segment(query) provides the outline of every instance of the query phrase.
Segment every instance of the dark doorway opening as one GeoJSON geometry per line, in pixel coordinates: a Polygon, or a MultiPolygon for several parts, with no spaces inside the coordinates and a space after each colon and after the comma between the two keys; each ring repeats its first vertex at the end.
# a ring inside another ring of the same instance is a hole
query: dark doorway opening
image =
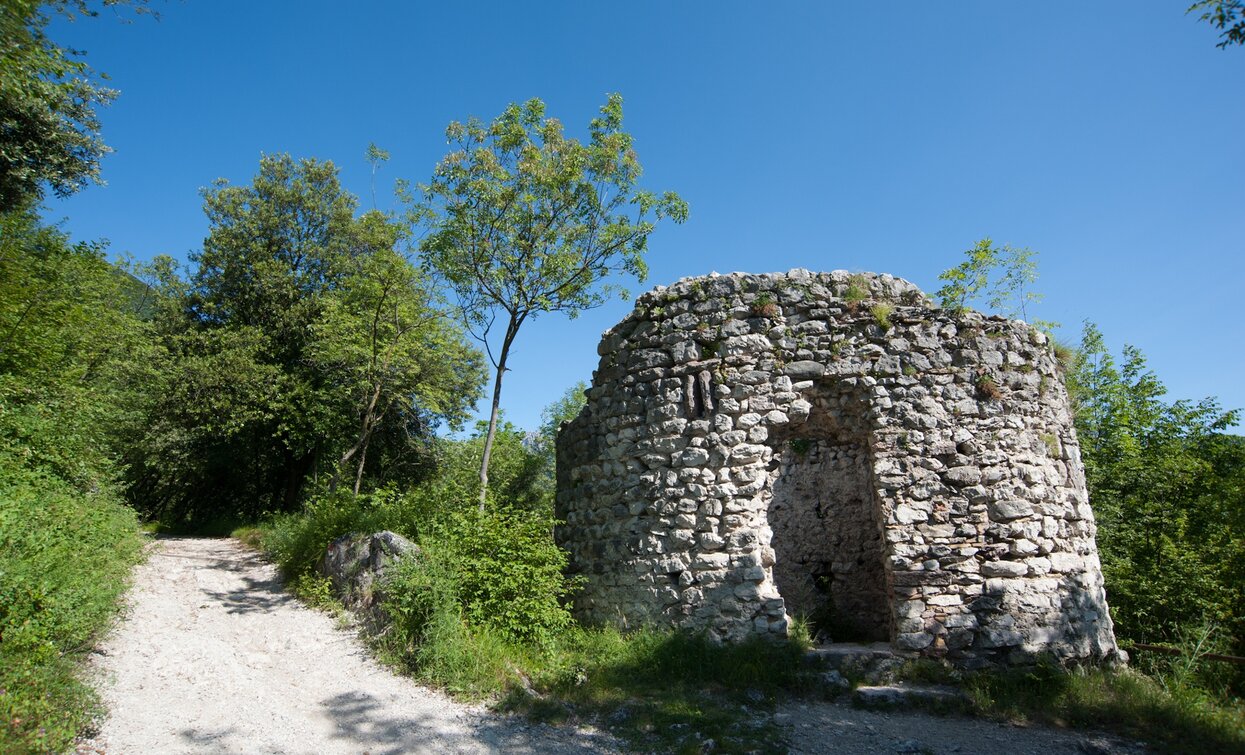
{"type": "Polygon", "coordinates": [[[890,642],[892,613],[880,514],[873,488],[871,453],[863,437],[846,434],[822,407],[792,436],[775,447],[772,494],[767,510],[775,558],[772,577],[785,602],[788,615],[809,620],[815,638],[822,642],[890,642]]]}

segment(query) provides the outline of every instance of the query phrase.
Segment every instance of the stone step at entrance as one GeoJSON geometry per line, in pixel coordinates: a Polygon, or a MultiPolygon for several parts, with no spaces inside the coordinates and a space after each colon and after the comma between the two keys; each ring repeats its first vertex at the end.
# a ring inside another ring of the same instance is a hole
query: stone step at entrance
{"type": "Polygon", "coordinates": [[[953,687],[942,685],[921,685],[900,683],[891,685],[863,686],[857,687],[852,693],[852,702],[863,708],[877,709],[909,708],[918,706],[926,708],[932,707],[947,710],[953,710],[967,704],[969,700],[968,696],[962,691],[953,687]]]}
{"type": "Polygon", "coordinates": [[[844,688],[847,678],[873,683],[888,679],[908,661],[917,658],[919,654],[898,650],[888,643],[856,643],[844,642],[819,644],[810,649],[807,654],[810,663],[826,670],[825,675],[827,686],[844,688]]]}

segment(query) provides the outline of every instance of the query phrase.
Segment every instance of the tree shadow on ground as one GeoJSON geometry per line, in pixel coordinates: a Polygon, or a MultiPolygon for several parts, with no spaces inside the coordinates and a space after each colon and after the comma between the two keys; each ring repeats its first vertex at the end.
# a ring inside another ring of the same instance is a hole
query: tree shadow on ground
{"type": "Polygon", "coordinates": [[[210,599],[225,607],[229,614],[263,613],[298,602],[295,597],[284,591],[282,580],[276,576],[268,578],[243,577],[241,586],[225,591],[216,591],[203,589],[203,593],[210,599]]]}
{"type": "MultiPolygon", "coordinates": [[[[477,751],[514,753],[583,752],[613,752],[603,743],[594,741],[594,735],[582,734],[582,741],[565,742],[572,734],[546,725],[530,723],[521,718],[468,714],[440,716],[418,712],[396,715],[390,709],[392,705],[364,691],[352,691],[326,698],[320,702],[336,728],[333,738],[346,741],[371,755],[398,755],[402,753],[477,751]],[[550,741],[555,733],[559,741],[550,741]]],[[[424,701],[426,707],[439,707],[450,704],[436,701],[424,701]]]]}

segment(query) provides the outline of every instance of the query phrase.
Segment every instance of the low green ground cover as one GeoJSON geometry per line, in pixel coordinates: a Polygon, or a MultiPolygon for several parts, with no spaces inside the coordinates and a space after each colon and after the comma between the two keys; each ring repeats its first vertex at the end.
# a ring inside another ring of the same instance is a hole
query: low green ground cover
{"type": "Polygon", "coordinates": [[[97,711],[95,695],[82,679],[82,663],[99,634],[112,618],[132,567],[141,558],[142,542],[134,512],[108,491],[86,494],[55,477],[31,471],[5,458],[0,460],[0,753],[63,752],[97,711]]]}
{"type": "Polygon", "coordinates": [[[998,718],[1080,729],[1102,730],[1145,742],[1166,753],[1245,753],[1245,704],[1188,684],[1171,675],[1150,676],[1135,670],[1065,669],[1043,666],[1023,671],[974,675],[964,680],[976,712],[998,718]]]}
{"type": "Polygon", "coordinates": [[[545,720],[592,720],[608,727],[637,746],[665,751],[697,751],[711,738],[720,752],[774,751],[781,742],[765,713],[779,697],[811,689],[811,672],[804,660],[806,640],[777,643],[760,640],[736,646],[718,646],[699,636],[651,629],[628,633],[609,628],[583,628],[572,620],[563,600],[576,585],[564,577],[565,554],[552,543],[552,520],[545,507],[519,508],[492,505],[481,513],[475,506],[427,506],[409,496],[383,494],[372,496],[323,496],[300,514],[278,517],[260,527],[238,530],[238,536],[269,551],[298,592],[314,604],[324,605],[326,582],[314,575],[314,564],[332,539],[347,532],[389,529],[412,538],[420,545],[420,557],[402,563],[390,573],[386,608],[394,621],[371,641],[380,657],[397,669],[462,697],[494,700],[499,706],[545,720]]]}

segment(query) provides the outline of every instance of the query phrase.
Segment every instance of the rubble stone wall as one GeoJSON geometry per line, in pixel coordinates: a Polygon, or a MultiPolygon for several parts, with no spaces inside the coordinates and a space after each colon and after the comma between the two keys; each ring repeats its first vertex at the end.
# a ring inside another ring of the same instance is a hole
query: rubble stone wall
{"type": "Polygon", "coordinates": [[[632,626],[652,624],[703,630],[723,641],[754,635],[786,636],[792,615],[812,615],[833,637],[889,640],[897,649],[947,657],[968,666],[1029,660],[1045,652],[1065,660],[1111,660],[1117,652],[1105,600],[1083,470],[1063,380],[1045,335],[1022,322],[938,309],[911,283],[887,275],[791,271],[785,274],[712,276],[688,279],[641,295],[632,314],[604,335],[585,410],[563,428],[558,441],[558,540],[570,553],[573,571],[587,578],[575,608],[583,620],[632,626]]]}

